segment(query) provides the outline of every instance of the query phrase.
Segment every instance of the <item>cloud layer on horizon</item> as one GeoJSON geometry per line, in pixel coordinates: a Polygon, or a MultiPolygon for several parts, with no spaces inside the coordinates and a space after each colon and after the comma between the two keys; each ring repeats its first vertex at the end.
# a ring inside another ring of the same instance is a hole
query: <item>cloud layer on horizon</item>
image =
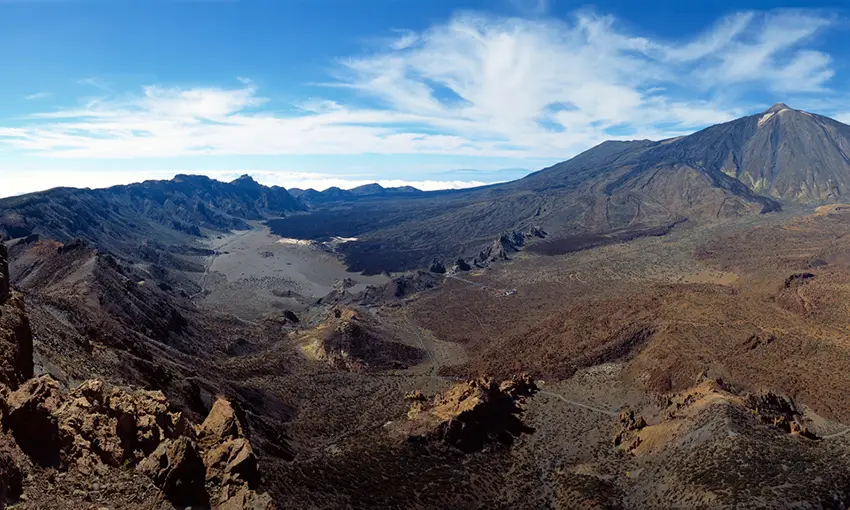
{"type": "Polygon", "coordinates": [[[55,158],[110,159],[141,158],[177,158],[204,155],[429,154],[516,159],[564,159],[603,140],[672,137],[748,113],[751,106],[739,99],[756,90],[786,95],[826,92],[835,73],[832,57],[808,46],[817,34],[835,25],[835,18],[820,11],[740,12],[723,18],[692,39],[683,41],[657,40],[630,34],[613,17],[580,10],[568,20],[504,18],[466,12],[421,32],[405,32],[369,54],[340,59],[323,97],[309,98],[284,110],[264,96],[256,85],[243,77],[235,88],[144,86],[140,92],[118,93],[97,89],[102,95],[71,108],[33,112],[25,121],[0,124],[0,151],[55,158]],[[342,102],[334,92],[356,93],[353,100],[342,102]]]}

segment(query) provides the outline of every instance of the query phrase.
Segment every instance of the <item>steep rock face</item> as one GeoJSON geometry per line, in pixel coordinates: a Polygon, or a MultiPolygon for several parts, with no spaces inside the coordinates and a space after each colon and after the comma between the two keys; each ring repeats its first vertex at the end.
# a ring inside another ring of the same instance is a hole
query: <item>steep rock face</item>
{"type": "MultiPolygon", "coordinates": [[[[178,307],[179,299],[150,280],[155,276],[142,267],[128,263],[96,248],[87,242],[79,240],[66,243],[45,240],[14,246],[15,259],[12,264],[15,284],[24,291],[34,293],[77,316],[88,310],[92,317],[104,317],[105,321],[129,331],[135,331],[160,341],[167,341],[188,331],[188,322],[178,307]]],[[[101,324],[91,331],[94,337],[113,342],[105,325],[101,324]]]]}
{"type": "Polygon", "coordinates": [[[11,290],[6,246],[0,242],[0,382],[14,389],[24,381],[33,375],[32,357],[33,353],[33,337],[22,297],[11,290]]]}
{"type": "Polygon", "coordinates": [[[0,242],[0,306],[8,300],[10,293],[10,277],[8,261],[8,251],[6,245],[0,242]]]}

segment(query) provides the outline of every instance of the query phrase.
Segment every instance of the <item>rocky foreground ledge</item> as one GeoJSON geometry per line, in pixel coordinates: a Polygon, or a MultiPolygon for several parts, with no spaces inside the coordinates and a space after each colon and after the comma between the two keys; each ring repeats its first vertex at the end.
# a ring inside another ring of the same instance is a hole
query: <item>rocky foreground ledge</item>
{"type": "Polygon", "coordinates": [[[25,481],[40,477],[58,484],[53,489],[62,492],[63,481],[75,485],[72,496],[81,496],[84,501],[93,501],[102,487],[93,480],[108,480],[116,470],[135,471],[111,492],[112,500],[136,503],[149,484],[131,475],[142,474],[158,489],[154,505],[217,507],[224,509],[273,509],[270,496],[255,492],[259,479],[257,459],[232,406],[219,397],[203,424],[193,425],[180,412],[173,409],[160,391],[130,391],[110,386],[99,380],[89,380],[67,393],[49,375],[29,379],[16,392],[4,388],[0,400],[4,433],[0,438],[0,478],[7,501],[28,500],[25,481]]]}

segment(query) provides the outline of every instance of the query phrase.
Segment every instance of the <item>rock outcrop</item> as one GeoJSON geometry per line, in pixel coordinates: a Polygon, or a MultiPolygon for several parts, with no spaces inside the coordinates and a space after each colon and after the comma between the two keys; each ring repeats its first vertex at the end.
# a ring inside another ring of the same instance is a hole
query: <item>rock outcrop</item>
{"type": "MultiPolygon", "coordinates": [[[[6,398],[3,427],[11,433],[11,443],[36,464],[73,472],[83,477],[106,472],[111,468],[133,469],[145,475],[162,491],[172,504],[186,506],[218,506],[228,502],[230,508],[271,508],[271,499],[254,492],[260,480],[257,459],[231,404],[219,397],[204,424],[195,427],[158,391],[132,391],[110,386],[99,380],[88,380],[70,392],[63,391],[58,382],[46,375],[29,380],[6,398]],[[239,506],[241,501],[255,506],[239,506]]],[[[6,491],[14,495],[16,457],[5,453],[0,440],[0,482],[6,483],[6,491]]]]}
{"type": "Polygon", "coordinates": [[[162,442],[150,456],[146,458],[138,465],[137,469],[149,477],[159,487],[172,503],[189,506],[194,505],[209,505],[209,498],[204,487],[205,475],[205,467],[203,461],[194,444],[189,438],[184,436],[177,439],[170,439],[162,442]]]}
{"type": "Polygon", "coordinates": [[[503,381],[500,385],[488,377],[457,384],[447,391],[437,395],[429,402],[418,394],[413,398],[405,397],[413,401],[406,420],[393,427],[398,432],[406,436],[412,442],[443,442],[465,452],[478,451],[492,444],[510,445],[519,434],[534,432],[520,420],[522,400],[537,391],[537,387],[528,376],[503,381]]]}
{"type": "Polygon", "coordinates": [[[8,257],[7,247],[0,241],[0,383],[15,389],[24,381],[33,376],[33,365],[32,361],[33,347],[32,333],[22,297],[11,290],[8,257]]]}
{"type": "Polygon", "coordinates": [[[811,439],[817,439],[817,435],[809,431],[802,421],[802,414],[791,398],[770,392],[754,395],[748,395],[746,399],[746,405],[752,410],[754,415],[759,418],[761,422],[773,426],[793,435],[798,435],[811,439]]]}
{"type": "Polygon", "coordinates": [[[446,273],[446,268],[443,262],[438,260],[434,260],[430,266],[429,271],[433,273],[442,274],[446,273]]]}

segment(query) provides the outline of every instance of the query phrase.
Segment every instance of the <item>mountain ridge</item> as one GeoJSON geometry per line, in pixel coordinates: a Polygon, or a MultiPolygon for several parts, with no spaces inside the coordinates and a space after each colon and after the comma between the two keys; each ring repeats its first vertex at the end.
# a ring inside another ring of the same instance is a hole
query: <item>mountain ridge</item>
{"type": "Polygon", "coordinates": [[[538,226],[557,238],[602,237],[615,231],[618,238],[629,238],[637,233],[664,231],[685,220],[694,225],[735,217],[779,211],[783,204],[815,205],[840,200],[850,192],[850,126],[778,103],[764,111],[700,130],[690,135],[665,140],[606,141],[571,158],[514,181],[462,190],[420,191],[413,188],[385,188],[375,183],[348,190],[333,187],[322,191],[265,187],[246,175],[227,184],[202,176],[179,175],[170,181],[153,181],[101,190],[61,189],[0,200],[0,232],[14,238],[36,233],[64,240],[79,236],[109,248],[133,243],[133,236],[162,237],[164,244],[180,244],[180,237],[200,235],[202,228],[218,231],[248,228],[248,221],[268,221],[274,232],[284,237],[319,240],[335,237],[358,238],[338,248],[352,270],[372,272],[399,271],[429,266],[435,258],[450,263],[460,257],[473,257],[507,231],[526,232],[538,226]],[[115,223],[105,232],[93,232],[93,225],[115,223]]]}

